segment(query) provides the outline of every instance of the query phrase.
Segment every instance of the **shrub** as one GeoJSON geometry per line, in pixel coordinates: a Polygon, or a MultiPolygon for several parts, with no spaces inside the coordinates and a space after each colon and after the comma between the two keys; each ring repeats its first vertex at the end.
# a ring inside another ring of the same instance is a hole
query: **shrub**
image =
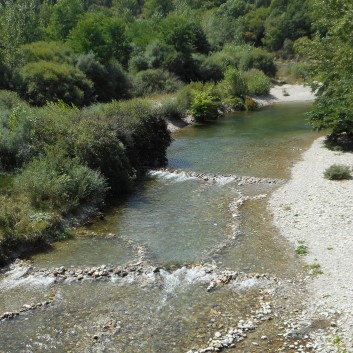
{"type": "Polygon", "coordinates": [[[68,104],[72,103],[79,106],[89,103],[92,98],[92,94],[93,86],[92,81],[88,80],[82,71],[69,64],[63,64],[45,61],[30,62],[20,69],[19,74],[19,84],[21,88],[22,96],[32,104],[40,106],[44,105],[49,101],[56,101],[61,100],[68,104]]]}
{"type": "Polygon", "coordinates": [[[178,106],[180,110],[186,113],[190,108],[193,100],[194,95],[193,91],[190,86],[191,85],[185,85],[178,90],[177,95],[176,101],[178,106]]]}
{"type": "Polygon", "coordinates": [[[226,110],[231,111],[242,111],[246,109],[243,99],[242,99],[238,97],[225,97],[222,102],[226,110]]]}
{"type": "Polygon", "coordinates": [[[96,207],[103,201],[107,188],[106,182],[99,171],[94,171],[88,167],[80,163],[78,159],[69,158],[58,148],[51,148],[43,157],[33,159],[19,175],[15,178],[14,189],[17,191],[23,192],[27,195],[33,207],[45,210],[55,209],[63,213],[67,213],[76,209],[83,204],[96,207]]]}
{"type": "Polygon", "coordinates": [[[171,141],[170,134],[167,129],[167,125],[164,119],[156,113],[154,108],[150,101],[143,99],[131,99],[133,100],[112,103],[103,105],[97,105],[87,109],[85,114],[89,115],[94,114],[99,116],[103,119],[108,119],[112,127],[116,132],[119,139],[124,144],[126,153],[132,167],[140,171],[145,167],[157,166],[165,164],[166,160],[166,150],[171,141]]]}
{"type": "Polygon", "coordinates": [[[297,79],[306,80],[309,74],[309,68],[308,64],[302,63],[295,63],[291,65],[289,69],[291,74],[297,79]]]}
{"type": "Polygon", "coordinates": [[[325,178],[331,180],[339,180],[350,179],[351,177],[351,170],[348,166],[336,164],[334,164],[325,170],[324,175],[325,178]]]}
{"type": "Polygon", "coordinates": [[[135,76],[134,83],[134,91],[137,96],[141,96],[148,95],[159,92],[173,92],[177,90],[181,86],[181,82],[174,76],[168,72],[158,69],[150,69],[141,71],[135,76]]]}
{"type": "Polygon", "coordinates": [[[16,92],[5,90],[0,90],[0,113],[2,117],[4,112],[6,113],[20,103],[21,101],[16,92]]]}
{"type": "Polygon", "coordinates": [[[267,75],[271,77],[275,76],[276,72],[276,66],[273,59],[272,55],[266,51],[262,49],[249,46],[242,46],[239,55],[240,55],[239,68],[244,71],[247,71],[251,69],[257,69],[263,71],[267,75]]]}
{"type": "Polygon", "coordinates": [[[224,80],[220,82],[219,87],[222,97],[237,97],[245,95],[247,92],[247,88],[246,81],[245,81],[243,73],[237,70],[237,69],[232,68],[227,70],[224,80]]]}
{"type": "Polygon", "coordinates": [[[269,78],[261,71],[257,69],[251,69],[251,70],[244,73],[243,75],[246,83],[247,89],[247,93],[250,95],[260,96],[261,95],[265,95],[269,94],[271,86],[271,82],[269,78]]]}
{"type": "MultiPolygon", "coordinates": [[[[1,169],[8,171],[21,167],[23,163],[27,162],[36,153],[32,138],[33,138],[32,133],[35,119],[30,108],[24,103],[20,103],[12,108],[10,111],[4,111],[1,116],[0,125],[0,165],[1,169]]],[[[15,102],[8,102],[9,105],[15,102]]]]}
{"type": "Polygon", "coordinates": [[[123,144],[118,138],[117,133],[109,120],[94,116],[84,117],[76,124],[71,128],[73,154],[84,164],[94,170],[99,170],[106,179],[112,194],[119,196],[128,192],[131,188],[131,182],[134,178],[134,172],[127,158],[123,144]]]}
{"type": "Polygon", "coordinates": [[[212,81],[216,82],[221,81],[224,77],[224,71],[223,64],[219,61],[217,60],[217,56],[209,56],[202,62],[199,68],[199,70],[200,78],[204,81],[212,81]]]}
{"type": "Polygon", "coordinates": [[[191,105],[190,111],[195,120],[199,122],[204,122],[205,120],[217,118],[218,114],[218,110],[220,107],[220,101],[210,94],[206,92],[202,91],[196,92],[191,105]]]}
{"type": "Polygon", "coordinates": [[[129,98],[131,87],[130,79],[122,67],[116,60],[112,60],[104,65],[99,62],[94,53],[87,53],[89,54],[80,55],[75,66],[84,73],[88,79],[93,82],[93,95],[95,100],[102,102],[107,102],[114,99],[129,98]]]}
{"type": "Polygon", "coordinates": [[[11,195],[11,197],[1,195],[0,198],[0,249],[5,246],[10,247],[20,242],[23,243],[34,243],[48,235],[48,232],[53,229],[53,226],[57,224],[59,220],[58,216],[52,212],[40,212],[34,209],[30,204],[29,200],[24,196],[17,196],[11,195]]]}
{"type": "Polygon", "coordinates": [[[250,111],[254,111],[258,109],[259,107],[256,101],[250,97],[246,97],[244,102],[245,104],[246,110],[250,111]]]}
{"type": "Polygon", "coordinates": [[[183,109],[178,103],[177,99],[173,98],[169,98],[161,101],[159,105],[155,108],[155,114],[165,119],[179,119],[183,118],[186,114],[187,109],[183,109]]]}

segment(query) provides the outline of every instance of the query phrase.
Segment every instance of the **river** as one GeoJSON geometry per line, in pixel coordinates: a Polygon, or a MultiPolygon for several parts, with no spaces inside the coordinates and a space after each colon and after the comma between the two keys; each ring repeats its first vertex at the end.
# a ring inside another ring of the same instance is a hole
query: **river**
{"type": "MultiPolygon", "coordinates": [[[[267,200],[272,191],[290,176],[290,168],[316,136],[306,124],[305,113],[310,107],[309,103],[271,105],[258,112],[244,112],[232,114],[206,125],[188,127],[174,133],[174,140],[168,151],[168,170],[151,171],[146,179],[126,201],[108,210],[105,217],[77,230],[77,236],[73,239],[56,243],[47,251],[31,256],[0,277],[0,313],[12,311],[48,300],[48,304],[22,311],[16,318],[0,322],[0,352],[91,352],[156,353],[197,351],[207,346],[210,337],[221,337],[262,308],[280,282],[294,277],[302,266],[292,247],[282,239],[273,225],[267,207],[267,200]],[[87,268],[104,273],[105,265],[111,271],[92,279],[87,268]],[[127,267],[124,277],[112,271],[116,266],[127,267]],[[56,273],[51,267],[65,266],[65,276],[56,273]]],[[[277,315],[260,321],[256,328],[247,330],[247,337],[228,349],[231,352],[274,352],[283,342],[278,338],[280,319],[277,315]]],[[[299,305],[301,298],[293,298],[299,305]]]]}

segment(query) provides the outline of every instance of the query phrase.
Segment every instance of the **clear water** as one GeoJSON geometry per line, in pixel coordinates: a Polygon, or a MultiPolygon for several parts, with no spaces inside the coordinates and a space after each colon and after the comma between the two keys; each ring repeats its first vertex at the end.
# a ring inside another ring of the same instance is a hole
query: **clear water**
{"type": "MultiPolygon", "coordinates": [[[[257,286],[244,289],[228,286],[210,293],[206,291],[207,284],[198,281],[192,269],[165,273],[155,284],[142,280],[134,283],[88,282],[56,285],[47,279],[0,280],[0,313],[33,302],[41,301],[54,293],[56,298],[51,306],[0,324],[0,352],[119,352],[128,353],[185,352],[204,343],[218,330],[226,330],[251,313],[260,295],[257,286]],[[114,335],[105,326],[111,320],[118,322],[121,327],[114,335]],[[96,342],[92,337],[96,334],[100,337],[96,342]]],[[[298,264],[293,257],[293,251],[279,235],[273,225],[264,200],[248,201],[239,210],[239,217],[233,217],[229,205],[241,195],[270,194],[276,186],[260,185],[239,186],[233,183],[223,184],[167,175],[148,178],[125,203],[110,210],[105,218],[84,229],[82,233],[99,234],[98,238],[86,237],[55,244],[49,252],[31,256],[30,260],[36,266],[80,266],[123,263],[136,260],[138,246],[144,249],[147,260],[153,264],[176,268],[186,264],[193,264],[208,261],[233,270],[267,272],[281,276],[291,276],[297,269],[298,264]],[[236,228],[241,235],[233,236],[236,228]]],[[[169,167],[213,174],[232,174],[274,178],[288,178],[291,165],[316,136],[305,123],[305,113],[309,108],[309,104],[287,104],[269,107],[259,112],[233,114],[208,125],[185,128],[175,134],[175,140],[168,151],[169,167]]],[[[255,352],[274,352],[274,345],[254,349],[250,341],[250,346],[241,346],[240,351],[255,352]]],[[[274,323],[266,323],[261,329],[262,334],[273,335],[275,345],[277,333],[274,323]]]]}

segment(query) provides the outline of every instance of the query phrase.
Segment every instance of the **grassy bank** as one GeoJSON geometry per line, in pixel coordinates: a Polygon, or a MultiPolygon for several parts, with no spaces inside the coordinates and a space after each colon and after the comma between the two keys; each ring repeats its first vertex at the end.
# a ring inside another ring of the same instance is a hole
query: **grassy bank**
{"type": "Polygon", "coordinates": [[[80,110],[60,102],[48,104],[40,108],[31,107],[12,92],[2,91],[0,95],[0,166],[2,173],[0,189],[0,261],[4,262],[12,252],[24,247],[35,246],[51,238],[58,238],[66,236],[66,220],[85,211],[93,211],[99,209],[109,197],[120,198],[132,189],[136,180],[142,175],[144,168],[163,165],[166,160],[166,150],[171,140],[165,121],[153,104],[141,99],[105,104],[98,104],[80,110]]]}

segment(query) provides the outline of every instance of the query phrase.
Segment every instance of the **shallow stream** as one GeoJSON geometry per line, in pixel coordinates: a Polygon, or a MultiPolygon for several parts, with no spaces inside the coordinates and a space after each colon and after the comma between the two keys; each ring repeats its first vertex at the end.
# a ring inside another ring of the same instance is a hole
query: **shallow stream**
{"type": "MultiPolygon", "coordinates": [[[[78,230],[76,239],[56,243],[47,251],[30,257],[22,267],[15,267],[0,277],[0,313],[18,310],[25,304],[37,303],[50,298],[50,304],[24,313],[13,319],[0,321],[0,352],[116,352],[129,353],[186,352],[206,347],[210,337],[227,332],[238,325],[240,320],[248,318],[271,293],[273,281],[264,282],[249,273],[265,273],[283,279],[291,278],[302,268],[293,250],[280,236],[272,223],[271,216],[267,209],[267,200],[272,191],[290,176],[290,168],[316,136],[306,124],[305,113],[310,107],[309,103],[272,105],[258,112],[245,112],[229,115],[213,123],[185,128],[174,134],[175,139],[168,151],[169,170],[150,172],[146,179],[124,203],[109,210],[104,218],[78,230]],[[51,272],[50,268],[64,266],[75,270],[104,265],[122,265],[156,266],[155,272],[122,278],[105,280],[84,279],[79,281],[67,278],[58,282],[53,274],[41,275],[42,271],[51,272]],[[217,274],[227,269],[250,275],[248,279],[226,282],[212,290],[207,290],[217,274]],[[234,177],[256,177],[257,182],[240,181],[234,177]],[[213,267],[212,271],[205,270],[202,264],[213,267]],[[279,179],[275,183],[260,178],[279,179]]],[[[282,344],[278,337],[280,318],[274,317],[248,333],[248,338],[229,348],[229,352],[272,352],[282,344]]]]}

